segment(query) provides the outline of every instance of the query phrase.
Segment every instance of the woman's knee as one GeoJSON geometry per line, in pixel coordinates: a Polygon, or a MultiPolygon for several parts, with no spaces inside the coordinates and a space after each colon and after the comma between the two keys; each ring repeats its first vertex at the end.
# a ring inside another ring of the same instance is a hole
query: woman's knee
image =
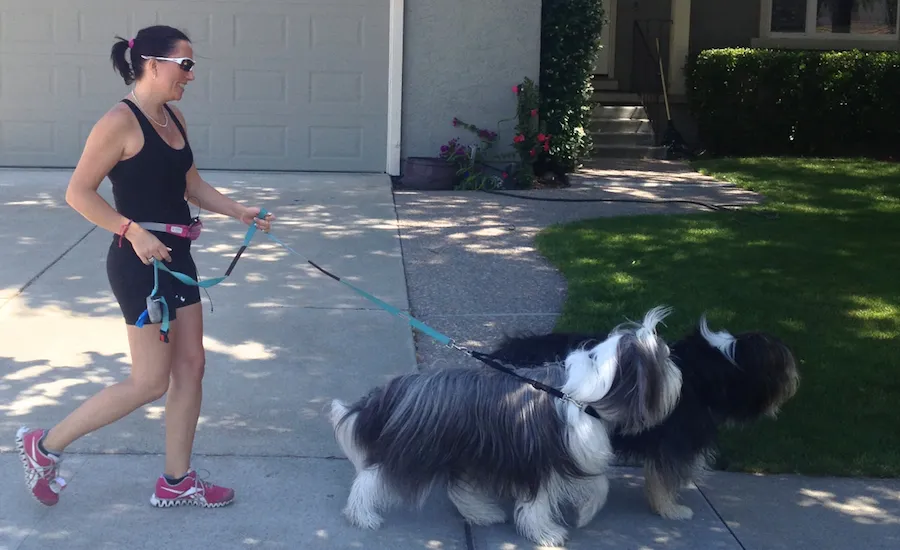
{"type": "Polygon", "coordinates": [[[205,372],[205,354],[202,348],[195,351],[186,352],[173,357],[172,371],[172,377],[178,384],[186,384],[197,385],[201,383],[205,372]]]}
{"type": "Polygon", "coordinates": [[[148,403],[162,398],[167,392],[169,388],[169,376],[132,376],[132,381],[135,387],[142,397],[143,401],[148,403]]]}
{"type": "Polygon", "coordinates": [[[172,359],[172,354],[168,344],[160,343],[158,336],[158,328],[151,327],[137,328],[129,325],[129,340],[133,363],[131,377],[132,384],[145,402],[153,401],[160,398],[167,393],[169,386],[170,367],[172,359]]]}

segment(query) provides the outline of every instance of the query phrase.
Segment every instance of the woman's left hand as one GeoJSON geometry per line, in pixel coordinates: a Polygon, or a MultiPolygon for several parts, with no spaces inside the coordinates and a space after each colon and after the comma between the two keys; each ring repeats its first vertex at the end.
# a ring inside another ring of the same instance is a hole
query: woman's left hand
{"type": "Polygon", "coordinates": [[[268,212],[264,219],[257,218],[262,210],[258,207],[246,207],[240,217],[241,221],[246,224],[249,225],[255,222],[257,228],[267,233],[268,233],[271,228],[271,223],[276,217],[272,214],[268,212]]]}

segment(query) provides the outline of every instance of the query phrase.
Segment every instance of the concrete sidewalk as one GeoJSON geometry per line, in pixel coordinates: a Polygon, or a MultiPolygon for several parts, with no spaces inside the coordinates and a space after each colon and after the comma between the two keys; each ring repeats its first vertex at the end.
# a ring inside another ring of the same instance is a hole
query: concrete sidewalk
{"type": "MultiPolygon", "coordinates": [[[[340,456],[324,414],[331,398],[354,399],[390,376],[417,368],[415,337],[406,324],[258,235],[228,281],[210,289],[213,311],[204,293],[207,357],[205,399],[196,440],[194,465],[204,476],[237,489],[237,503],[220,510],[154,510],[147,502],[162,466],[164,398],[70,446],[62,472],[70,483],[57,507],[44,509],[27,495],[12,438],[18,425],[50,426],[99,389],[127,375],[130,359],[120,316],[107,284],[104,261],[112,235],[93,227],[63,202],[68,171],[0,171],[0,328],[0,520],[0,550],[51,548],[329,548],[518,549],[535,547],[517,535],[511,525],[468,529],[443,494],[435,494],[422,511],[393,510],[381,531],[360,531],[348,525],[341,514],[352,479],[352,466],[340,456]]],[[[486,346],[502,329],[551,327],[564,298],[564,282],[531,250],[530,237],[549,221],[663,208],[643,205],[545,203],[467,193],[397,193],[396,206],[387,176],[207,172],[203,176],[239,200],[264,206],[277,215],[276,234],[317,263],[395,306],[412,309],[421,320],[473,347],[486,346]]],[[[685,490],[685,500],[696,512],[691,522],[668,522],[650,514],[643,499],[640,471],[623,467],[615,471],[608,505],[588,528],[574,532],[568,548],[896,548],[900,543],[900,483],[862,480],[841,481],[715,474],[701,487],[685,490]]],[[[205,213],[203,238],[194,245],[201,278],[223,274],[246,231],[236,222],[205,213]]],[[[692,193],[689,175],[677,186],[640,187],[650,178],[627,171],[616,179],[627,193],[692,193]]],[[[461,361],[460,356],[422,339],[418,351],[422,365],[461,361]]],[[[611,193],[585,180],[575,193],[611,193]]],[[[720,189],[710,182],[701,190],[710,201],[720,189]]],[[[756,199],[731,191],[727,202],[756,199]]]]}

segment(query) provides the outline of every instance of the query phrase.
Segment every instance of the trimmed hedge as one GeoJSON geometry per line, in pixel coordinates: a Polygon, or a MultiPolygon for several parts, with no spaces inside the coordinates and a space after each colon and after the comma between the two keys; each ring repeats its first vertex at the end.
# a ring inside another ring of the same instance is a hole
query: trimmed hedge
{"type": "Polygon", "coordinates": [[[760,155],[897,156],[900,148],[900,52],[822,51],[730,48],[706,50],[688,61],[686,71],[688,102],[698,126],[698,135],[702,145],[713,155],[760,155]]]}
{"type": "Polygon", "coordinates": [[[568,170],[574,170],[580,159],[591,151],[593,144],[587,129],[594,105],[590,102],[593,91],[591,83],[594,61],[600,49],[601,32],[607,32],[605,14],[602,0],[542,0],[542,15],[539,90],[540,94],[540,115],[551,138],[550,156],[568,170]]]}

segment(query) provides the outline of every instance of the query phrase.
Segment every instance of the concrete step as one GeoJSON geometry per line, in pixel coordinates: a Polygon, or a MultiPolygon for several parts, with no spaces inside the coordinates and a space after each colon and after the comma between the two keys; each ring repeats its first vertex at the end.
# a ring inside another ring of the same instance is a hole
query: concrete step
{"type": "Polygon", "coordinates": [[[592,77],[591,84],[595,92],[596,91],[615,91],[619,89],[619,84],[617,80],[607,78],[596,75],[592,77]]]}
{"type": "Polygon", "coordinates": [[[591,115],[592,119],[648,119],[647,114],[643,106],[639,105],[598,105],[593,108],[591,115]]]}
{"type": "Polygon", "coordinates": [[[594,145],[629,146],[650,146],[654,145],[654,137],[653,133],[616,132],[591,132],[594,145]]]}
{"type": "Polygon", "coordinates": [[[592,101],[601,105],[619,105],[638,106],[642,105],[640,96],[636,93],[630,92],[608,91],[597,90],[593,93],[591,99],[592,101]]]}
{"type": "Polygon", "coordinates": [[[649,119],[611,118],[592,118],[588,124],[588,130],[592,132],[621,133],[635,133],[637,134],[644,133],[652,134],[652,127],[649,119]]]}
{"type": "Polygon", "coordinates": [[[667,155],[667,148],[663,146],[625,145],[611,145],[595,144],[592,150],[591,158],[609,158],[652,159],[665,159],[667,155]]]}

